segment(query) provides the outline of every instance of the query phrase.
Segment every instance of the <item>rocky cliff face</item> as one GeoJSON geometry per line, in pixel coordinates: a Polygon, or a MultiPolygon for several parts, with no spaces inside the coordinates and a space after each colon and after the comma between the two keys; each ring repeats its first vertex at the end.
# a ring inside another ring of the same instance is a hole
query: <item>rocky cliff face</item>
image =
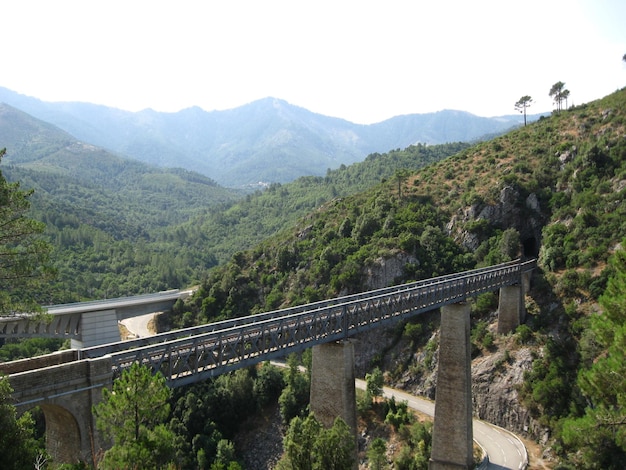
{"type": "MultiPolygon", "coordinates": [[[[532,368],[533,354],[532,348],[515,346],[510,338],[498,338],[494,350],[479,355],[472,361],[472,383],[473,405],[475,416],[520,434],[539,436],[541,432],[539,425],[530,416],[529,412],[519,401],[518,388],[523,382],[524,372],[532,368]]],[[[376,331],[355,338],[356,370],[358,376],[362,376],[371,369],[373,363],[380,364],[392,381],[391,385],[434,400],[436,388],[438,331],[422,337],[419,344],[402,337],[401,331],[391,329],[384,332],[376,331]]],[[[520,234],[520,254],[529,257],[535,257],[539,250],[541,231],[546,219],[535,194],[524,196],[514,187],[506,186],[501,189],[499,201],[494,204],[476,204],[459,210],[451,219],[446,228],[449,234],[469,250],[475,250],[484,241],[479,234],[466,229],[471,223],[482,219],[488,224],[502,230],[513,228],[520,234]]],[[[390,285],[403,276],[403,265],[408,262],[418,262],[405,254],[397,254],[392,257],[381,259],[367,269],[367,288],[372,289],[390,285]]],[[[489,322],[489,330],[496,336],[497,313],[493,312],[489,322]]],[[[423,322],[438,323],[438,314],[433,314],[423,322]]]]}
{"type": "Polygon", "coordinates": [[[537,195],[533,193],[523,198],[519,190],[512,186],[506,185],[500,191],[499,201],[494,204],[477,203],[467,207],[459,209],[446,226],[447,232],[460,244],[471,251],[476,250],[482,241],[480,234],[467,229],[470,222],[483,220],[491,226],[503,230],[514,228],[519,233],[522,244],[522,254],[528,257],[533,257],[538,254],[541,237],[541,231],[546,219],[542,211],[537,195]]]}
{"type": "Polygon", "coordinates": [[[380,257],[370,266],[366,268],[366,277],[365,290],[372,290],[387,287],[396,283],[397,279],[403,278],[404,274],[404,267],[409,263],[415,263],[419,262],[416,258],[404,252],[399,252],[392,256],[386,258],[380,257]]]}
{"type": "Polygon", "coordinates": [[[521,348],[511,353],[505,348],[486,356],[481,356],[472,362],[472,393],[474,413],[476,417],[520,434],[526,433],[536,425],[530,416],[529,411],[520,404],[517,390],[523,381],[524,372],[530,369],[532,364],[532,351],[528,348],[521,348]]]}

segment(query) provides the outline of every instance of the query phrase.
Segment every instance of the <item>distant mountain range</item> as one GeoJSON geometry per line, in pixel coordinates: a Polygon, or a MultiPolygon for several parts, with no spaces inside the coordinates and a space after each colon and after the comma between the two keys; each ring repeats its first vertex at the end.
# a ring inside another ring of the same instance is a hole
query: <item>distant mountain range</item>
{"type": "Polygon", "coordinates": [[[328,170],[361,161],[369,154],[421,143],[432,144],[475,141],[485,136],[501,133],[524,122],[520,114],[493,118],[479,117],[466,112],[447,110],[433,113],[398,116],[376,124],[363,125],[314,113],[276,98],[265,98],[231,110],[207,112],[197,107],[185,109],[175,113],[161,113],[149,109],[138,112],[130,112],[94,104],[74,102],[46,102],[0,87],[0,101],[60,128],[79,140],[149,164],[165,167],[179,167],[200,173],[227,187],[238,187],[276,182],[284,183],[306,175],[324,176],[328,170]]]}
{"type": "Polygon", "coordinates": [[[96,146],[79,141],[65,131],[8,105],[0,103],[0,148],[7,148],[0,170],[9,181],[19,181],[25,189],[34,189],[38,208],[51,205],[56,207],[50,211],[64,214],[79,213],[77,217],[83,221],[105,219],[102,213],[108,211],[117,222],[108,224],[114,233],[146,230],[151,225],[161,226],[186,221],[190,215],[217,205],[228,204],[242,197],[242,191],[220,186],[214,180],[198,173],[179,168],[164,168],[116,155],[96,146]]]}

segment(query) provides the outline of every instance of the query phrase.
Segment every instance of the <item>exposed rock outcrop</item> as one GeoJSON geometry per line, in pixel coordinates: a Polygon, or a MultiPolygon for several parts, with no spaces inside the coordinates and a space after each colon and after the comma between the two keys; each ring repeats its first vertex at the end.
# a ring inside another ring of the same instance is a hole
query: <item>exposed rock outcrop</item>
{"type": "Polygon", "coordinates": [[[409,263],[415,264],[419,261],[413,256],[405,252],[399,252],[392,256],[384,258],[379,258],[370,266],[366,267],[366,281],[364,286],[366,290],[372,290],[387,287],[395,284],[396,280],[403,277],[405,266],[409,263]]]}
{"type": "Polygon", "coordinates": [[[472,392],[474,413],[479,418],[519,433],[528,431],[531,419],[528,411],[520,404],[518,395],[517,388],[523,381],[524,372],[531,369],[533,357],[529,348],[522,348],[510,353],[502,351],[486,356],[482,356],[473,361],[472,368],[472,392]]]}
{"type": "Polygon", "coordinates": [[[513,228],[520,234],[520,239],[523,245],[523,251],[526,256],[535,256],[538,252],[541,231],[545,221],[537,195],[533,193],[524,198],[518,189],[506,184],[500,191],[499,201],[494,204],[477,203],[460,209],[451,218],[446,227],[447,233],[468,250],[473,251],[477,249],[483,241],[480,231],[481,224],[474,223],[482,220],[490,226],[503,230],[513,228]]]}

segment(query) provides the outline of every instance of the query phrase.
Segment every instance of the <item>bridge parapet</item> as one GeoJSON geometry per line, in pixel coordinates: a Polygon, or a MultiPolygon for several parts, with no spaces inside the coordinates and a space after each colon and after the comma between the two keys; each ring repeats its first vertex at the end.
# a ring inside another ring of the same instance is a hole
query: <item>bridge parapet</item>
{"type": "Polygon", "coordinates": [[[93,452],[97,451],[101,446],[91,408],[101,400],[103,387],[110,387],[112,383],[112,370],[110,356],[105,356],[97,359],[79,360],[71,360],[72,355],[68,353],[52,358],[48,355],[41,358],[52,363],[54,359],[59,359],[61,363],[13,373],[3,380],[8,379],[14,391],[12,395],[20,412],[39,405],[45,415],[47,449],[56,461],[62,463],[75,463],[77,458],[83,461],[92,461],[93,452]]]}
{"type": "Polygon", "coordinates": [[[62,351],[26,359],[0,363],[0,373],[7,374],[7,375],[50,367],[74,361],[78,359],[78,351],[74,350],[65,350],[62,351]]]}

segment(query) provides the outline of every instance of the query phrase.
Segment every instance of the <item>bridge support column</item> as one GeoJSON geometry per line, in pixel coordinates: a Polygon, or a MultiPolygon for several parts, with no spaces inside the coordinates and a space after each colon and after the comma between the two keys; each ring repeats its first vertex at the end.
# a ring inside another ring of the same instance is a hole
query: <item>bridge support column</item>
{"type": "Polygon", "coordinates": [[[81,335],[80,339],[72,339],[71,344],[72,349],[80,349],[115,342],[121,341],[117,314],[115,309],[110,310],[86,312],[82,313],[81,320],[81,335]]]}
{"type": "Polygon", "coordinates": [[[429,470],[450,470],[471,469],[473,465],[473,438],[472,415],[471,377],[470,318],[470,306],[466,302],[441,307],[441,321],[439,355],[432,448],[429,470]]]}
{"type": "Polygon", "coordinates": [[[341,417],[351,428],[356,436],[356,403],[354,357],[354,344],[348,340],[313,346],[310,403],[311,409],[317,419],[326,427],[331,427],[337,417],[341,417]]]}
{"type": "Polygon", "coordinates": [[[500,288],[499,299],[498,315],[497,334],[507,334],[513,332],[518,326],[524,322],[525,318],[525,312],[524,297],[526,289],[525,285],[514,285],[500,288]]]}

